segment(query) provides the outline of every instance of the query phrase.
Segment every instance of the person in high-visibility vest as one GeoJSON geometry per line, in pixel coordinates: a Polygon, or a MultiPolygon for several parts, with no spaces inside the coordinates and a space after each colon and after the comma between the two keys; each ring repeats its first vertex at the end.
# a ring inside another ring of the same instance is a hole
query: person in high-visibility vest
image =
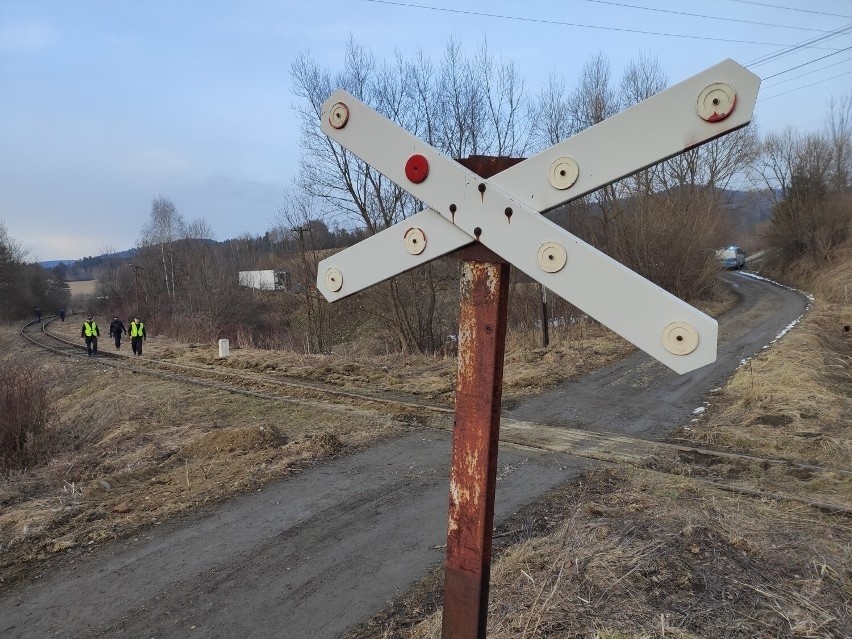
{"type": "Polygon", "coordinates": [[[83,323],[81,333],[81,338],[85,340],[88,356],[91,357],[97,356],[98,352],[97,344],[99,332],[98,326],[90,314],[83,323]]]}
{"type": "Polygon", "coordinates": [[[144,323],[141,322],[136,316],[129,326],[129,334],[131,338],[131,344],[133,352],[137,356],[142,354],[142,345],[146,338],[144,323]]]}

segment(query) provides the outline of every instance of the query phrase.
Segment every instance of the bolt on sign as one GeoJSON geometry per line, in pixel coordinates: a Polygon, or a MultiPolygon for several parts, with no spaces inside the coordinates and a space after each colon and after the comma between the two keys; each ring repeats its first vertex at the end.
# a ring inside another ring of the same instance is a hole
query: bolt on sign
{"type": "MultiPolygon", "coordinates": [[[[746,126],[750,122],[761,80],[733,60],[726,60],[532,157],[516,163],[503,163],[501,171],[484,178],[412,135],[341,89],[333,93],[323,105],[321,126],[324,133],[427,205],[427,209],[319,263],[317,287],[330,303],[474,243],[489,250],[494,260],[511,264],[681,375],[716,360],[718,326],[715,320],[652,283],[545,218],[541,213],[580,197],[691,148],[746,126]]],[[[465,612],[449,611],[450,582],[453,533],[460,528],[454,495],[463,492],[454,484],[457,467],[465,462],[456,447],[465,411],[460,394],[456,406],[444,618],[444,637],[484,637],[492,520],[484,526],[486,538],[479,546],[489,554],[480,564],[477,601],[460,605],[479,607],[470,612],[471,624],[455,623],[465,612]]],[[[498,428],[505,326],[505,302],[489,322],[478,325],[484,330],[460,341],[460,361],[498,335],[497,358],[483,359],[499,370],[493,381],[497,408],[485,437],[494,440],[493,459],[482,471],[491,476],[496,471],[496,433],[498,428]]],[[[463,270],[462,313],[465,317],[466,290],[475,290],[475,277],[497,277],[472,267],[463,270]]],[[[493,519],[493,482],[484,477],[487,501],[475,515],[493,519]]],[[[463,381],[460,367],[459,392],[463,381]]]]}

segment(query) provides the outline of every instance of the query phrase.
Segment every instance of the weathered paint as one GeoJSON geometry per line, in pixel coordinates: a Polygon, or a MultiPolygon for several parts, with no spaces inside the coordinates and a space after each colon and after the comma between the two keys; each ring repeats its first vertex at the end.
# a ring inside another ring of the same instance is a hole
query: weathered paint
{"type": "MultiPolygon", "coordinates": [[[[460,288],[461,294],[455,424],[453,437],[443,615],[443,638],[448,639],[485,638],[488,603],[499,431],[510,266],[481,245],[464,250],[460,288]]],[[[520,160],[505,158],[488,158],[476,157],[461,162],[485,178],[520,160]]]]}
{"type": "Polygon", "coordinates": [[[456,639],[485,637],[490,570],[503,366],[510,265],[497,263],[464,261],[462,271],[458,374],[456,397],[456,414],[453,441],[444,602],[443,637],[456,639]]]}

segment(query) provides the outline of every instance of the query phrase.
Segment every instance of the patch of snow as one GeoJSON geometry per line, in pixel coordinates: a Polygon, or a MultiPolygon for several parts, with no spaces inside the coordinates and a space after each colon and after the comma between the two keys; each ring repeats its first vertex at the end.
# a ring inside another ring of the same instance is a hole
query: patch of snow
{"type": "MultiPolygon", "coordinates": [[[[815,299],[813,295],[804,291],[780,283],[771,279],[750,271],[741,270],[740,273],[745,276],[757,280],[767,282],[779,287],[796,292],[802,295],[812,302],[815,299]]],[[[806,313],[811,310],[812,304],[809,303],[806,307],[805,311],[797,318],[789,324],[768,344],[763,346],[761,350],[768,349],[782,338],[799,323],[806,313]]],[[[752,357],[741,359],[738,368],[741,368],[751,360],[752,357]]]]}

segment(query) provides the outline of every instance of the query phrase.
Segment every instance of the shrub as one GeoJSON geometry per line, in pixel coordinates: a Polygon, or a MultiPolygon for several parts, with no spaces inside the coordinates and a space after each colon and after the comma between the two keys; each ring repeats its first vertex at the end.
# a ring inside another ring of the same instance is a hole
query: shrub
{"type": "Polygon", "coordinates": [[[0,464],[4,467],[17,467],[37,462],[40,455],[40,449],[51,415],[48,380],[44,373],[24,366],[20,363],[6,363],[0,367],[0,464]]]}

